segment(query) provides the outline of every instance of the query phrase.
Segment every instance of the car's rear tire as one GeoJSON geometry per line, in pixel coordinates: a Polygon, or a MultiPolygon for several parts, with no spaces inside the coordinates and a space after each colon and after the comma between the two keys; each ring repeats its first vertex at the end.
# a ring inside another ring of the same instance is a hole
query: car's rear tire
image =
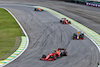
{"type": "Polygon", "coordinates": [[[34,12],[35,11],[38,9],[34,8],[34,12]]]}
{"type": "Polygon", "coordinates": [[[82,34],[79,36],[82,40],[84,38],[84,34],[82,34]]]}
{"type": "Polygon", "coordinates": [[[42,8],[41,11],[44,11],[42,8]]]}
{"type": "Polygon", "coordinates": [[[67,56],[67,54],[64,50],[63,55],[63,56],[67,56]]]}
{"type": "Polygon", "coordinates": [[[73,37],[73,39],[77,39],[77,36],[74,32],[73,37]]]}
{"type": "Polygon", "coordinates": [[[81,35],[84,36],[83,32],[81,35]]]}

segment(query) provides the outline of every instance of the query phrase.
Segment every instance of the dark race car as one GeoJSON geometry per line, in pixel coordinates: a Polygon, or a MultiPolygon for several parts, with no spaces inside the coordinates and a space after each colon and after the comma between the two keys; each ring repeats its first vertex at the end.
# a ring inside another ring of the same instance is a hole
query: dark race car
{"type": "Polygon", "coordinates": [[[34,8],[34,11],[40,11],[40,12],[45,10],[38,8],[34,8]]]}
{"type": "Polygon", "coordinates": [[[60,48],[57,49],[57,51],[56,49],[54,53],[50,53],[46,56],[47,55],[42,55],[42,58],[39,60],[48,61],[52,61],[57,59],[58,58],[65,56],[67,56],[67,54],[66,49],[60,48]]]}
{"type": "Polygon", "coordinates": [[[84,39],[84,34],[80,32],[76,32],[78,33],[74,33],[73,36],[73,40],[80,40],[84,39]]]}
{"type": "Polygon", "coordinates": [[[60,23],[65,24],[71,24],[71,22],[67,20],[65,19],[67,18],[62,18],[60,21],[60,23]]]}

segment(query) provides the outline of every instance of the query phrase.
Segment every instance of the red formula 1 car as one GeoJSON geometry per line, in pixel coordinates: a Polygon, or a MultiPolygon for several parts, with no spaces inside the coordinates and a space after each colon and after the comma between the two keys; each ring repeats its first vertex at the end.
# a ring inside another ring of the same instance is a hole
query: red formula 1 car
{"type": "Polygon", "coordinates": [[[78,33],[74,33],[73,36],[73,40],[76,40],[74,39],[79,40],[85,39],[84,38],[84,34],[80,32],[76,32],[78,33]]]}
{"type": "Polygon", "coordinates": [[[71,22],[67,20],[65,19],[67,18],[63,18],[59,21],[63,24],[71,24],[71,22]]]}
{"type": "Polygon", "coordinates": [[[52,61],[57,59],[58,58],[62,57],[63,56],[67,56],[67,54],[66,49],[60,48],[57,49],[57,51],[56,49],[54,53],[49,53],[47,56],[45,55],[44,54],[40,60],[48,61],[52,61]]]}
{"type": "Polygon", "coordinates": [[[45,10],[38,8],[34,8],[34,11],[40,11],[40,12],[45,10]]]}

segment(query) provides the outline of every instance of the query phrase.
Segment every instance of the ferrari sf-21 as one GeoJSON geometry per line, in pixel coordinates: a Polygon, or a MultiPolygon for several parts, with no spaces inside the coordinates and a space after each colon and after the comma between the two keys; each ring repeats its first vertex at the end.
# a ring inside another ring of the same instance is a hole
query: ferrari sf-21
{"type": "Polygon", "coordinates": [[[62,18],[60,21],[60,23],[65,24],[71,24],[71,22],[67,20],[65,19],[67,18],[62,18]]]}
{"type": "Polygon", "coordinates": [[[54,53],[50,53],[46,56],[47,55],[42,55],[42,59],[41,57],[40,60],[47,61],[52,61],[64,56],[68,56],[67,55],[66,49],[62,48],[58,48],[57,50],[54,50],[54,53]]]}

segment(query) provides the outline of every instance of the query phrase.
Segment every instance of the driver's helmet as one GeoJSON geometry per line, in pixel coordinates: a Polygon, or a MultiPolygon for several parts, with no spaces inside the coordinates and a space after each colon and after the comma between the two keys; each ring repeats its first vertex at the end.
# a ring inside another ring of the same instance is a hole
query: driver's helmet
{"type": "Polygon", "coordinates": [[[38,7],[37,10],[41,11],[40,7],[39,9],[38,7]]]}
{"type": "Polygon", "coordinates": [[[79,30],[77,33],[80,34],[79,30]]]}
{"type": "Polygon", "coordinates": [[[53,51],[57,52],[60,50],[56,49],[53,51]]]}

